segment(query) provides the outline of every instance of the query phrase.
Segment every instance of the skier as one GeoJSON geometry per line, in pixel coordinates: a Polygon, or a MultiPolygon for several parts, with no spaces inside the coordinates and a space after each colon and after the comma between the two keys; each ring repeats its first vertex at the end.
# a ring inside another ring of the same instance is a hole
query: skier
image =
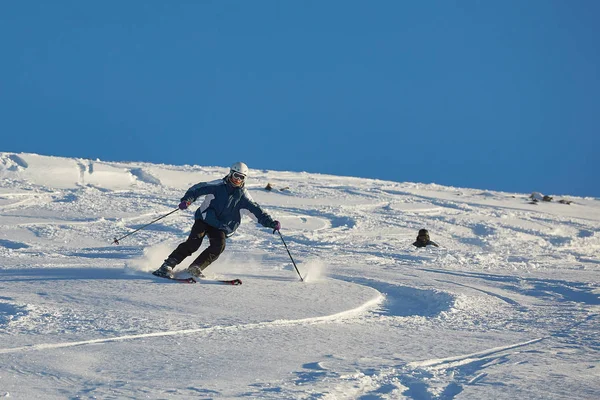
{"type": "Polygon", "coordinates": [[[187,269],[190,274],[199,278],[204,277],[202,271],[215,261],[224,250],[226,237],[232,235],[238,227],[241,221],[240,211],[244,209],[250,211],[258,220],[261,225],[273,229],[273,233],[280,230],[281,226],[280,222],[275,220],[252,199],[244,186],[248,173],[248,167],[242,162],[236,162],[230,168],[230,172],[222,179],[210,182],[202,182],[190,187],[180,201],[179,209],[184,210],[200,197],[205,196],[203,203],[195,212],[195,220],[188,239],[182,243],[171,253],[158,270],[154,271],[155,276],[173,278],[173,268],[199,249],[205,236],[209,238],[209,245],[192,263],[187,269]]]}
{"type": "Polygon", "coordinates": [[[427,245],[432,245],[439,248],[438,244],[430,240],[429,232],[425,229],[420,229],[419,232],[415,242],[414,241],[413,245],[419,248],[429,246],[427,245]]]}

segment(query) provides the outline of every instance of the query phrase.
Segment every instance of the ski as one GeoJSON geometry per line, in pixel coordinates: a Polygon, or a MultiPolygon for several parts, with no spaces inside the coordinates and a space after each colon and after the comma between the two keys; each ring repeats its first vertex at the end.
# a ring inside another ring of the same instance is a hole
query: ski
{"type": "Polygon", "coordinates": [[[197,283],[210,284],[217,284],[236,285],[241,285],[242,281],[239,279],[224,280],[220,279],[213,279],[204,277],[200,277],[198,278],[194,278],[197,283]]]}
{"type": "MultiPolygon", "coordinates": [[[[241,285],[242,281],[239,279],[223,280],[219,280],[204,278],[199,278],[199,281],[206,283],[217,283],[229,285],[241,285]]],[[[192,277],[186,278],[180,278],[164,276],[160,276],[154,275],[155,276],[165,279],[181,283],[186,283],[190,284],[194,283],[198,283],[198,281],[192,277]]]]}
{"type": "Polygon", "coordinates": [[[153,275],[158,277],[176,282],[184,283],[188,283],[192,284],[193,283],[197,283],[197,281],[193,278],[192,277],[186,278],[178,278],[166,276],[163,276],[153,275]]]}

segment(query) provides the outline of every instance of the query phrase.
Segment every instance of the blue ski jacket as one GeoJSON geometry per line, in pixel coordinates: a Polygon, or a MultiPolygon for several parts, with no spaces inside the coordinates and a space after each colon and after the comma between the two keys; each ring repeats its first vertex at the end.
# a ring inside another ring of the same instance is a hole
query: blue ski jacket
{"type": "Polygon", "coordinates": [[[195,211],[195,219],[199,219],[216,228],[225,232],[227,236],[233,234],[240,224],[241,220],[241,210],[247,210],[255,216],[260,224],[266,227],[273,227],[274,222],[273,218],[258,205],[251,197],[245,187],[236,187],[230,184],[226,178],[208,182],[202,182],[195,185],[188,189],[181,201],[195,202],[200,196],[206,196],[200,207],[195,211]]]}

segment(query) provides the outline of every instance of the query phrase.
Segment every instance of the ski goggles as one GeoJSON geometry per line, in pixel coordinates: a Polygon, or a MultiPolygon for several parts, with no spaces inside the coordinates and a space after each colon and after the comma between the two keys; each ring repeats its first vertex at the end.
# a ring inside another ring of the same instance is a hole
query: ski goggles
{"type": "Polygon", "coordinates": [[[232,178],[237,180],[244,181],[245,181],[246,177],[244,174],[237,172],[233,172],[232,174],[232,178]]]}

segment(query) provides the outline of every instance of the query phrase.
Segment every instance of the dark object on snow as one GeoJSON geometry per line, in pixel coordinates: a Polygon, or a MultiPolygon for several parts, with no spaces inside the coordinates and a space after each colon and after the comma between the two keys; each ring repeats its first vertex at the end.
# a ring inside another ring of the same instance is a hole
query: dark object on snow
{"type": "Polygon", "coordinates": [[[415,242],[414,241],[413,245],[419,248],[429,246],[427,245],[432,245],[436,247],[440,246],[434,242],[430,240],[429,232],[425,229],[420,229],[419,232],[415,242]]]}
{"type": "MultiPolygon", "coordinates": [[[[265,188],[265,190],[270,191],[274,189],[272,185],[269,182],[265,188]]],[[[282,191],[289,190],[289,187],[282,187],[284,188],[280,188],[279,191],[282,191]]]]}
{"type": "Polygon", "coordinates": [[[551,196],[545,195],[539,192],[532,192],[532,194],[528,197],[531,201],[530,205],[538,202],[541,201],[547,202],[551,202],[553,199],[551,196]]]}
{"type": "Polygon", "coordinates": [[[559,200],[559,203],[564,204],[570,205],[573,202],[569,200],[560,199],[562,200],[559,200]]]}
{"type": "Polygon", "coordinates": [[[539,192],[532,192],[530,196],[529,197],[530,200],[534,202],[541,201],[542,201],[543,197],[545,196],[539,192]]]}

